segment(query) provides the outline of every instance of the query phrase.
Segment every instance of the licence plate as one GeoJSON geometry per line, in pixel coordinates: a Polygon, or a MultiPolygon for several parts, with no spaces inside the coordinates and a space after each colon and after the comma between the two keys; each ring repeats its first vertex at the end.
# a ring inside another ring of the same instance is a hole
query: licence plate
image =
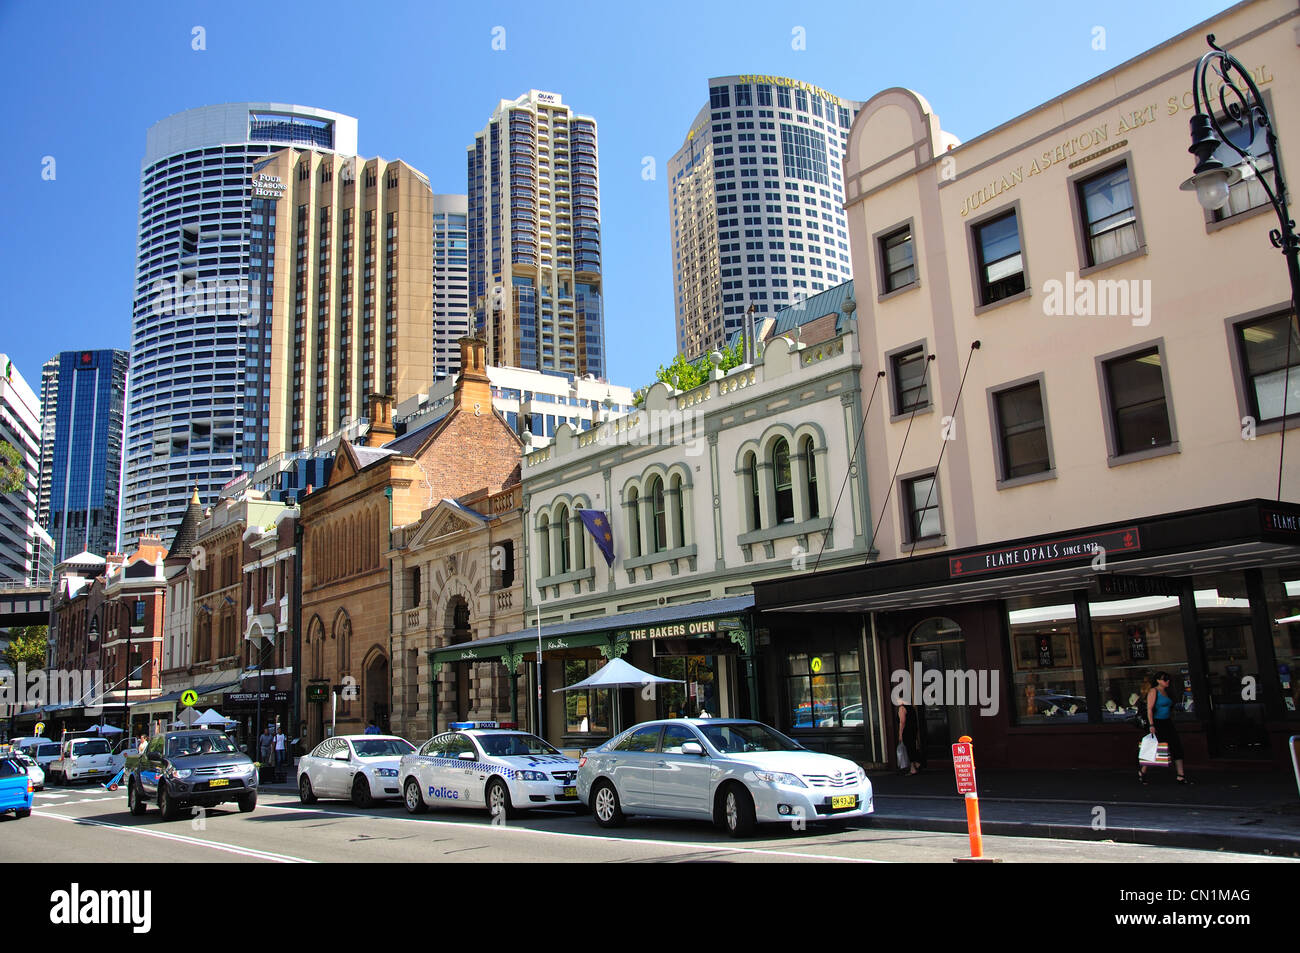
{"type": "Polygon", "coordinates": [[[214,779],[209,782],[209,788],[228,786],[230,781],[227,779],[214,779]]]}
{"type": "Polygon", "coordinates": [[[562,796],[567,797],[576,797],[576,786],[567,786],[562,788],[562,796]]]}
{"type": "Polygon", "coordinates": [[[856,795],[844,795],[842,796],[833,796],[831,800],[831,805],[832,809],[856,808],[857,804],[857,799],[856,795]]]}
{"type": "Polygon", "coordinates": [[[100,769],[89,769],[85,772],[88,774],[92,774],[99,773],[100,769]]]}

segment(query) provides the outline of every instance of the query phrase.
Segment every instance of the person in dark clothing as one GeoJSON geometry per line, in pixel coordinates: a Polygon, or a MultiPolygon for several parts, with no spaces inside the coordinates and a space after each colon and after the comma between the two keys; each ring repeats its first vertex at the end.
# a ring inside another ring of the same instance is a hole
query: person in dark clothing
{"type": "MultiPolygon", "coordinates": [[[[1176,773],[1176,782],[1184,784],[1189,783],[1184,772],[1184,753],[1173,717],[1175,704],[1170,694],[1170,677],[1167,672],[1161,671],[1154,675],[1154,686],[1148,691],[1145,701],[1150,732],[1160,741],[1167,745],[1169,758],[1174,765],[1176,773]]],[[[1149,783],[1146,776],[1147,764],[1140,767],[1139,776],[1142,783],[1149,783]]]]}
{"type": "Polygon", "coordinates": [[[923,750],[919,742],[919,725],[917,716],[914,708],[904,703],[897,705],[898,737],[905,747],[911,764],[909,774],[916,775],[924,766],[923,750]]]}

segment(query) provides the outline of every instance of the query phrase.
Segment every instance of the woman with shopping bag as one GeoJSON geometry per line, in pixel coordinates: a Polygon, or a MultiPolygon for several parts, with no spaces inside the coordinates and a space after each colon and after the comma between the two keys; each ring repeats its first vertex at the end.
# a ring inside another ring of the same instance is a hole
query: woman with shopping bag
{"type": "Polygon", "coordinates": [[[1189,783],[1184,773],[1183,752],[1181,742],[1173,719],[1174,703],[1169,694],[1170,675],[1161,670],[1154,675],[1154,686],[1149,689],[1145,702],[1150,731],[1142,740],[1139,749],[1139,781],[1144,784],[1149,783],[1146,774],[1147,767],[1154,765],[1167,766],[1171,760],[1175,767],[1177,783],[1185,784],[1189,783]]]}

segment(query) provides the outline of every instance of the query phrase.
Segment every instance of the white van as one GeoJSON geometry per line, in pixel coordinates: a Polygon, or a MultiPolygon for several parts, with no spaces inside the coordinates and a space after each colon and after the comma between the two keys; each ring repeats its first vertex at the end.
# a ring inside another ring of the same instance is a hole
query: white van
{"type": "Polygon", "coordinates": [[[50,783],[71,784],[81,781],[104,781],[112,777],[124,768],[125,759],[123,754],[112,754],[109,740],[96,736],[66,737],[62,742],[60,756],[50,764],[46,775],[50,783]]]}
{"type": "Polygon", "coordinates": [[[48,773],[49,765],[60,756],[60,744],[55,740],[47,737],[33,736],[15,739],[12,743],[15,748],[23,752],[36,761],[39,767],[48,773]]]}

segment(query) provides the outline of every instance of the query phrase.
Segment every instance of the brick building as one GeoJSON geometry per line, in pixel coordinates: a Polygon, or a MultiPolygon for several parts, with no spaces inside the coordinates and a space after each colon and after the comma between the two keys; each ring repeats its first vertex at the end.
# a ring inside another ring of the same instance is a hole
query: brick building
{"type": "Polygon", "coordinates": [[[308,745],[321,740],[333,718],[337,734],[361,732],[370,720],[389,731],[392,694],[390,617],[393,588],[386,556],[392,546],[392,528],[416,522],[440,501],[497,494],[518,484],[521,443],[506,422],[493,411],[484,341],[467,338],[461,340],[461,375],[448,414],[397,439],[392,422],[392,398],[372,394],[368,436],[365,446],[340,445],[327,485],[302,499],[302,598],[304,707],[308,745]],[[332,710],[328,689],[339,685],[337,711],[332,710]]]}

